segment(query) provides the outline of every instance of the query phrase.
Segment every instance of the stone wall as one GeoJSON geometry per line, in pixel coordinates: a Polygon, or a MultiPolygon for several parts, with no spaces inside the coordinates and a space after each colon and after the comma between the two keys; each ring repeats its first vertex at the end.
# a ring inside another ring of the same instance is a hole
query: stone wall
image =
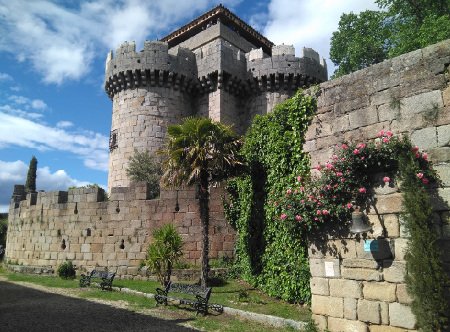
{"type": "MultiPolygon", "coordinates": [[[[28,196],[24,199],[23,193],[18,192],[12,201],[9,212],[9,225],[5,260],[25,266],[42,266],[54,269],[65,260],[71,260],[81,271],[98,266],[116,270],[121,277],[130,277],[138,275],[138,268],[141,261],[145,259],[147,246],[152,240],[152,230],[167,223],[172,223],[183,238],[183,248],[185,261],[200,265],[201,243],[201,226],[198,210],[198,201],[195,197],[195,191],[189,188],[177,191],[162,191],[160,199],[148,200],[146,184],[136,184],[130,187],[113,188],[108,200],[104,201],[103,189],[71,189],[67,192],[41,192],[28,196]],[[178,201],[179,211],[174,210],[178,201]]],[[[213,188],[211,195],[214,200],[210,205],[211,221],[209,230],[210,238],[210,258],[233,257],[235,233],[224,219],[220,198],[221,192],[220,188],[213,188]]]]}
{"type": "MultiPolygon", "coordinates": [[[[428,153],[443,182],[444,188],[438,188],[434,203],[436,230],[439,235],[439,243],[443,253],[448,253],[450,249],[450,223],[449,216],[450,194],[450,91],[449,83],[450,39],[438,44],[406,54],[332,81],[320,84],[321,94],[318,100],[318,112],[307,134],[307,141],[304,148],[311,153],[312,165],[327,161],[332,155],[336,145],[345,141],[361,142],[375,138],[380,129],[390,130],[396,135],[407,135],[412,143],[428,153]]],[[[411,300],[407,293],[404,281],[405,269],[404,252],[408,239],[401,222],[401,194],[397,188],[375,187],[376,205],[368,213],[369,220],[373,225],[373,231],[367,234],[367,239],[349,235],[332,236],[331,232],[326,239],[313,239],[309,249],[311,268],[312,311],[314,318],[321,328],[327,328],[331,331],[403,331],[416,329],[415,318],[409,306],[411,300]]],[[[450,258],[444,254],[443,259],[445,268],[450,274],[450,258]]]]}

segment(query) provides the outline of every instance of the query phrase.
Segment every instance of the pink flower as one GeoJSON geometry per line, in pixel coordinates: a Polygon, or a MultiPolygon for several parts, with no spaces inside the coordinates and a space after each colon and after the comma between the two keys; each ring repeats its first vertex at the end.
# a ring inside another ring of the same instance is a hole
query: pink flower
{"type": "Polygon", "coordinates": [[[389,142],[389,138],[387,137],[385,137],[381,140],[385,143],[388,143],[389,142]]]}
{"type": "Polygon", "coordinates": [[[428,154],[424,152],[423,154],[422,152],[422,158],[426,161],[428,161],[428,154]]]}
{"type": "Polygon", "coordinates": [[[384,178],[383,176],[383,182],[385,183],[389,183],[391,179],[389,177],[385,176],[384,178]]]}
{"type": "Polygon", "coordinates": [[[321,210],[317,210],[316,213],[317,215],[321,215],[322,213],[322,211],[321,210]]]}
{"type": "Polygon", "coordinates": [[[420,153],[418,152],[415,153],[415,157],[416,159],[420,158],[420,153]]]}
{"type": "Polygon", "coordinates": [[[303,218],[299,215],[296,215],[295,218],[296,221],[301,221],[302,219],[303,218]]]}
{"type": "Polygon", "coordinates": [[[323,209],[322,212],[323,215],[329,215],[329,211],[325,209],[323,209]]]}
{"type": "Polygon", "coordinates": [[[301,186],[300,189],[301,192],[304,192],[305,188],[304,190],[304,186],[301,186]]]}
{"type": "Polygon", "coordinates": [[[332,159],[334,160],[338,160],[338,156],[334,154],[333,156],[332,154],[332,159]]]}
{"type": "Polygon", "coordinates": [[[344,144],[341,145],[341,148],[345,150],[348,149],[348,145],[344,143],[344,144]]]}
{"type": "Polygon", "coordinates": [[[393,133],[390,131],[386,131],[386,133],[385,133],[388,138],[389,136],[389,138],[393,136],[393,133]]]}
{"type": "Polygon", "coordinates": [[[287,217],[287,215],[283,213],[283,214],[280,215],[280,219],[283,220],[285,220],[287,217]]]}
{"type": "Polygon", "coordinates": [[[292,192],[292,191],[290,188],[286,190],[286,195],[290,195],[292,192]]]}
{"type": "Polygon", "coordinates": [[[345,178],[341,177],[340,180],[341,182],[345,182],[345,178]]]}
{"type": "Polygon", "coordinates": [[[357,155],[357,153],[358,155],[360,151],[358,149],[354,149],[353,152],[353,154],[357,155]]]}
{"type": "Polygon", "coordinates": [[[365,187],[362,187],[358,189],[359,193],[366,193],[367,191],[365,187]]]}
{"type": "Polygon", "coordinates": [[[329,185],[326,185],[325,189],[326,187],[326,190],[331,190],[332,189],[331,185],[327,184],[329,185]]]}
{"type": "Polygon", "coordinates": [[[336,172],[336,176],[340,177],[344,175],[343,174],[342,172],[336,172]]]}
{"type": "Polygon", "coordinates": [[[381,137],[385,135],[385,131],[383,130],[381,130],[381,131],[377,133],[377,137],[381,137]]]}
{"type": "Polygon", "coordinates": [[[301,176],[297,176],[297,181],[300,182],[301,182],[302,178],[301,176]]]}
{"type": "Polygon", "coordinates": [[[357,146],[358,149],[362,149],[366,147],[366,144],[362,143],[359,143],[357,146]]]}
{"type": "Polygon", "coordinates": [[[326,164],[326,168],[330,170],[334,168],[334,166],[332,164],[328,163],[326,164]]]}
{"type": "Polygon", "coordinates": [[[422,177],[422,183],[426,185],[430,182],[429,181],[428,179],[424,177],[423,179],[422,177]]]}
{"type": "Polygon", "coordinates": [[[359,159],[364,160],[365,160],[365,156],[363,156],[359,159]]]}
{"type": "Polygon", "coordinates": [[[422,179],[424,176],[424,174],[420,172],[415,175],[420,179],[422,179]]]}
{"type": "Polygon", "coordinates": [[[418,152],[419,148],[418,146],[415,146],[411,148],[412,152],[418,152]]]}
{"type": "Polygon", "coordinates": [[[305,202],[305,200],[303,199],[300,201],[303,205],[305,202]]]}
{"type": "Polygon", "coordinates": [[[314,169],[315,169],[319,171],[323,168],[322,167],[319,163],[314,169]]]}
{"type": "Polygon", "coordinates": [[[346,206],[349,210],[350,209],[353,207],[353,204],[351,203],[347,203],[346,206]]]}

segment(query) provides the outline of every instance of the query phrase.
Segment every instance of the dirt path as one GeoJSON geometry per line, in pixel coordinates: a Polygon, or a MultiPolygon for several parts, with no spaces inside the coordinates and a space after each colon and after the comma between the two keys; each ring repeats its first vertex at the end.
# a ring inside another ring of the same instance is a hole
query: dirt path
{"type": "Polygon", "coordinates": [[[193,329],[183,326],[191,319],[172,317],[155,317],[163,314],[157,310],[152,310],[152,315],[149,315],[149,311],[135,312],[127,310],[128,304],[124,301],[84,300],[77,297],[83,290],[73,289],[51,288],[24,282],[11,283],[0,277],[0,331],[4,332],[15,331],[119,331],[194,331],[193,329]]]}

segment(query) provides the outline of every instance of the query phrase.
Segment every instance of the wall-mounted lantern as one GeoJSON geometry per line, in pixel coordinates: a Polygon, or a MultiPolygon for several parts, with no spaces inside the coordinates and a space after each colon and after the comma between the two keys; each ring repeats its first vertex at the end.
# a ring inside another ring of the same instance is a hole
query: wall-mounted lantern
{"type": "Polygon", "coordinates": [[[179,205],[178,196],[179,191],[177,188],[176,193],[176,199],[175,212],[178,212],[180,209],[179,205]]]}

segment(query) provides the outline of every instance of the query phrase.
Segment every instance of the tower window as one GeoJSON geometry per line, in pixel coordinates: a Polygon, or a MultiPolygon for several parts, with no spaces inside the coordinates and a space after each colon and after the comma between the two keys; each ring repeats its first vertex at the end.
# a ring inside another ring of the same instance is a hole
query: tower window
{"type": "Polygon", "coordinates": [[[118,147],[117,136],[118,135],[117,128],[116,130],[112,130],[110,133],[109,146],[110,151],[111,151],[118,147]]]}

